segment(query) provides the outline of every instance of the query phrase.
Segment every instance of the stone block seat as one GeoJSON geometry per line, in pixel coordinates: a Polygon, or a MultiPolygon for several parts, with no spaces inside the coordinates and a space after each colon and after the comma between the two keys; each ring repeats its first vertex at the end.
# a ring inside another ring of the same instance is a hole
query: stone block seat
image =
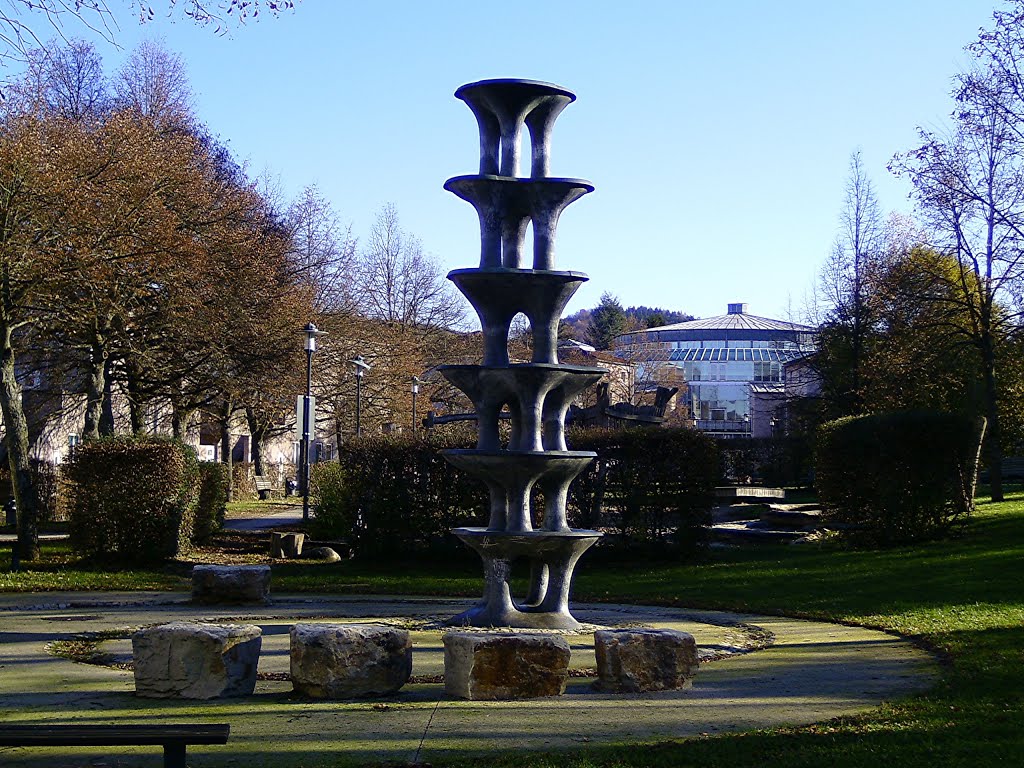
{"type": "Polygon", "coordinates": [[[599,630],[594,633],[598,678],[595,686],[599,691],[631,693],[672,690],[689,687],[698,668],[697,648],[693,636],[685,632],[669,629],[638,628],[633,629],[599,630]]]}
{"type": "Polygon", "coordinates": [[[204,604],[242,604],[253,603],[264,604],[269,603],[271,568],[265,565],[237,565],[231,566],[195,565],[192,572],[192,601],[204,604]]]}
{"type": "Polygon", "coordinates": [[[290,666],[293,689],[299,694],[320,699],[344,699],[395,694],[408,680],[412,669],[412,647],[409,631],[389,626],[370,624],[327,624],[299,623],[290,629],[290,666]]]}
{"type": "Polygon", "coordinates": [[[140,697],[155,698],[205,699],[251,695],[255,688],[262,637],[261,629],[256,625],[213,624],[189,622],[176,622],[142,629],[134,633],[132,639],[136,692],[140,697]]]}
{"type": "Polygon", "coordinates": [[[506,700],[556,696],[564,693],[568,677],[570,646],[566,640],[556,635],[502,632],[496,633],[486,632],[450,631],[443,634],[445,691],[449,696],[471,700],[506,700]]]}

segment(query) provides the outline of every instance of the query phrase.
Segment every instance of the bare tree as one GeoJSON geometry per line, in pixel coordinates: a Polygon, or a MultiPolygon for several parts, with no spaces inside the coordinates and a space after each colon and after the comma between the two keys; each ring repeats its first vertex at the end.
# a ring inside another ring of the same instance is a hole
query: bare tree
{"type": "MultiPolygon", "coordinates": [[[[116,45],[119,15],[107,0],[6,0],[0,11],[0,66],[11,60],[20,61],[25,59],[29,51],[42,46],[42,39],[54,33],[64,42],[68,42],[68,31],[77,27],[92,30],[108,42],[116,45]]],[[[166,17],[187,19],[201,26],[213,26],[217,35],[227,34],[236,26],[259,18],[261,10],[274,16],[294,8],[296,0],[167,0],[163,5],[166,17]]],[[[132,0],[128,10],[141,24],[156,19],[157,12],[148,0],[132,0]]]]}
{"type": "Polygon", "coordinates": [[[885,232],[873,187],[864,167],[860,151],[851,154],[843,208],[840,214],[840,231],[820,278],[821,296],[825,299],[822,353],[818,362],[831,373],[823,378],[831,391],[826,393],[838,414],[861,413],[864,401],[866,346],[872,333],[874,320],[872,304],[871,275],[885,251],[884,242],[885,232]]]}
{"type": "Polygon", "coordinates": [[[364,315],[407,328],[431,329],[456,327],[464,322],[463,302],[449,285],[436,261],[423,251],[419,239],[401,230],[397,210],[389,203],[379,213],[365,247],[360,254],[360,304],[364,315]]]}
{"type": "Polygon", "coordinates": [[[161,126],[182,127],[193,121],[192,95],[185,63],[179,55],[168,50],[162,42],[148,40],[140,43],[114,77],[113,90],[119,107],[132,109],[161,126]]]}
{"type": "Polygon", "coordinates": [[[357,308],[356,271],[356,252],[357,242],[350,225],[343,227],[330,204],[315,185],[308,185],[288,211],[287,220],[294,248],[293,258],[297,268],[314,290],[317,313],[352,314],[357,308]]]}
{"type": "Polygon", "coordinates": [[[26,67],[24,73],[5,93],[9,101],[8,109],[20,112],[28,111],[74,121],[98,118],[109,108],[110,100],[101,57],[91,43],[76,39],[63,44],[51,39],[44,47],[33,48],[26,53],[26,67]]]}
{"type": "Polygon", "coordinates": [[[1000,406],[1001,341],[1019,332],[1019,311],[1024,272],[1024,135],[1018,118],[1024,114],[1018,99],[1023,90],[1008,85],[1003,72],[984,60],[978,68],[960,77],[955,95],[957,105],[952,127],[944,133],[920,130],[921,146],[894,159],[892,168],[910,178],[919,207],[935,235],[935,248],[955,258],[956,268],[950,278],[956,284],[942,294],[961,302],[968,321],[960,331],[977,350],[981,368],[987,426],[986,439],[993,500],[1003,499],[1000,406]]]}

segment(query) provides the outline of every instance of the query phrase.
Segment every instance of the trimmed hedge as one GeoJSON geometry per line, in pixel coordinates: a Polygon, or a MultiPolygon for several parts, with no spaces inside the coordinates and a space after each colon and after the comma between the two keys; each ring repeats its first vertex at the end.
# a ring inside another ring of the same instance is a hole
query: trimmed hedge
{"type": "Polygon", "coordinates": [[[826,521],[836,523],[848,537],[867,544],[890,545],[942,537],[963,528],[973,510],[978,458],[985,427],[985,419],[973,419],[962,415],[927,411],[901,411],[835,420],[819,427],[816,449],[816,484],[826,521]]]}
{"type": "Polygon", "coordinates": [[[198,466],[198,499],[193,528],[192,541],[203,542],[222,529],[225,521],[228,490],[228,474],[226,465],[218,462],[200,462],[198,466]]]}
{"type": "MultiPolygon", "coordinates": [[[[32,483],[36,490],[40,522],[63,522],[68,520],[68,508],[71,495],[67,478],[60,465],[55,465],[47,461],[31,460],[32,483]]],[[[10,469],[5,461],[0,468],[0,504],[7,502],[13,495],[10,469]]]]}
{"type": "Polygon", "coordinates": [[[365,437],[343,444],[339,451],[338,462],[316,463],[312,469],[311,492],[316,509],[311,529],[317,538],[344,538],[361,555],[432,548],[450,538],[449,529],[460,526],[486,524],[488,498],[485,484],[452,467],[438,452],[443,449],[470,447],[464,436],[430,436],[426,438],[398,435],[365,437]]]}
{"type": "Polygon", "coordinates": [[[148,563],[173,557],[188,546],[194,530],[194,519],[199,493],[198,463],[192,450],[179,441],[149,437],[141,438],[117,436],[82,443],[65,467],[74,486],[74,494],[70,509],[70,536],[73,549],[80,554],[97,559],[131,563],[148,563]]]}
{"type": "Polygon", "coordinates": [[[570,430],[568,440],[573,450],[593,450],[599,456],[576,480],[570,488],[567,510],[570,526],[582,528],[611,527],[617,529],[621,543],[671,545],[685,550],[693,548],[705,540],[714,498],[714,487],[720,475],[718,446],[715,439],[691,428],[655,428],[570,430]]]}
{"type": "MultiPolygon", "coordinates": [[[[343,538],[361,555],[459,546],[449,530],[464,525],[486,525],[489,502],[485,484],[448,464],[439,453],[446,448],[471,448],[476,441],[464,434],[434,435],[425,438],[405,436],[370,437],[342,445],[337,462],[314,465],[311,491],[314,501],[313,534],[319,538],[343,538]]],[[[628,430],[575,430],[568,436],[572,449],[597,451],[599,457],[570,487],[567,513],[570,526],[577,528],[613,527],[619,531],[618,540],[632,545],[639,542],[691,547],[704,539],[718,471],[716,443],[709,436],[690,430],[661,428],[628,430]]],[[[536,493],[533,508],[538,526],[544,510],[536,493]]]]}

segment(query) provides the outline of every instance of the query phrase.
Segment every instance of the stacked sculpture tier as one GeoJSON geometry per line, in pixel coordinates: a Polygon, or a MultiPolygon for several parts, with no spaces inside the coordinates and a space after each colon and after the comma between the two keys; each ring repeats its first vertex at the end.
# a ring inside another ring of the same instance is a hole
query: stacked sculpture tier
{"type": "Polygon", "coordinates": [[[485,482],[491,495],[488,528],[459,528],[453,532],[482,557],[486,576],[483,602],[450,620],[452,624],[576,630],[580,626],[568,610],[571,581],[577,559],[602,536],[598,531],[570,530],[565,516],[569,485],[596,456],[591,452],[568,450],[565,439],[565,416],[574,397],[601,378],[603,369],[559,364],[557,352],[557,325],[567,302],[587,277],[579,272],[555,271],[554,246],[556,228],[563,209],[594,188],[582,179],[549,177],[550,137],[555,118],[575,97],[567,90],[551,84],[522,79],[486,80],[460,87],[455,94],[473,110],[480,130],[480,174],[449,178],[444,187],[474,206],[479,217],[481,248],[479,268],[454,270],[448,276],[476,309],[484,335],[483,365],[444,365],[440,371],[474,403],[479,427],[477,449],[445,451],[447,461],[485,482]],[[510,327],[519,313],[529,319],[533,350],[530,362],[510,362],[508,350],[510,327]],[[530,587],[525,599],[514,601],[509,587],[513,562],[526,560],[530,568],[530,587]],[[527,126],[533,148],[530,178],[517,178],[522,128],[527,126]],[[529,225],[533,231],[532,268],[525,267],[525,237],[529,225]],[[543,515],[535,518],[530,501],[535,488],[544,498],[543,515]],[[498,423],[506,408],[512,426],[505,441],[498,423]]]}

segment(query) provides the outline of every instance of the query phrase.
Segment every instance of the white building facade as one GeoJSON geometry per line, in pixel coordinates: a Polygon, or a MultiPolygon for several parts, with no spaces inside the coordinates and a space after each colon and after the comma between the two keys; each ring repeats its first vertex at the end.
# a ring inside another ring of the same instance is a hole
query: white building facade
{"type": "Polygon", "coordinates": [[[746,303],[729,304],[727,314],[659,327],[622,335],[616,339],[615,352],[637,362],[639,367],[673,366],[686,381],[689,411],[695,428],[723,437],[770,437],[779,429],[785,397],[784,371],[788,363],[813,353],[815,342],[815,329],[809,326],[749,314],[746,303]]]}

